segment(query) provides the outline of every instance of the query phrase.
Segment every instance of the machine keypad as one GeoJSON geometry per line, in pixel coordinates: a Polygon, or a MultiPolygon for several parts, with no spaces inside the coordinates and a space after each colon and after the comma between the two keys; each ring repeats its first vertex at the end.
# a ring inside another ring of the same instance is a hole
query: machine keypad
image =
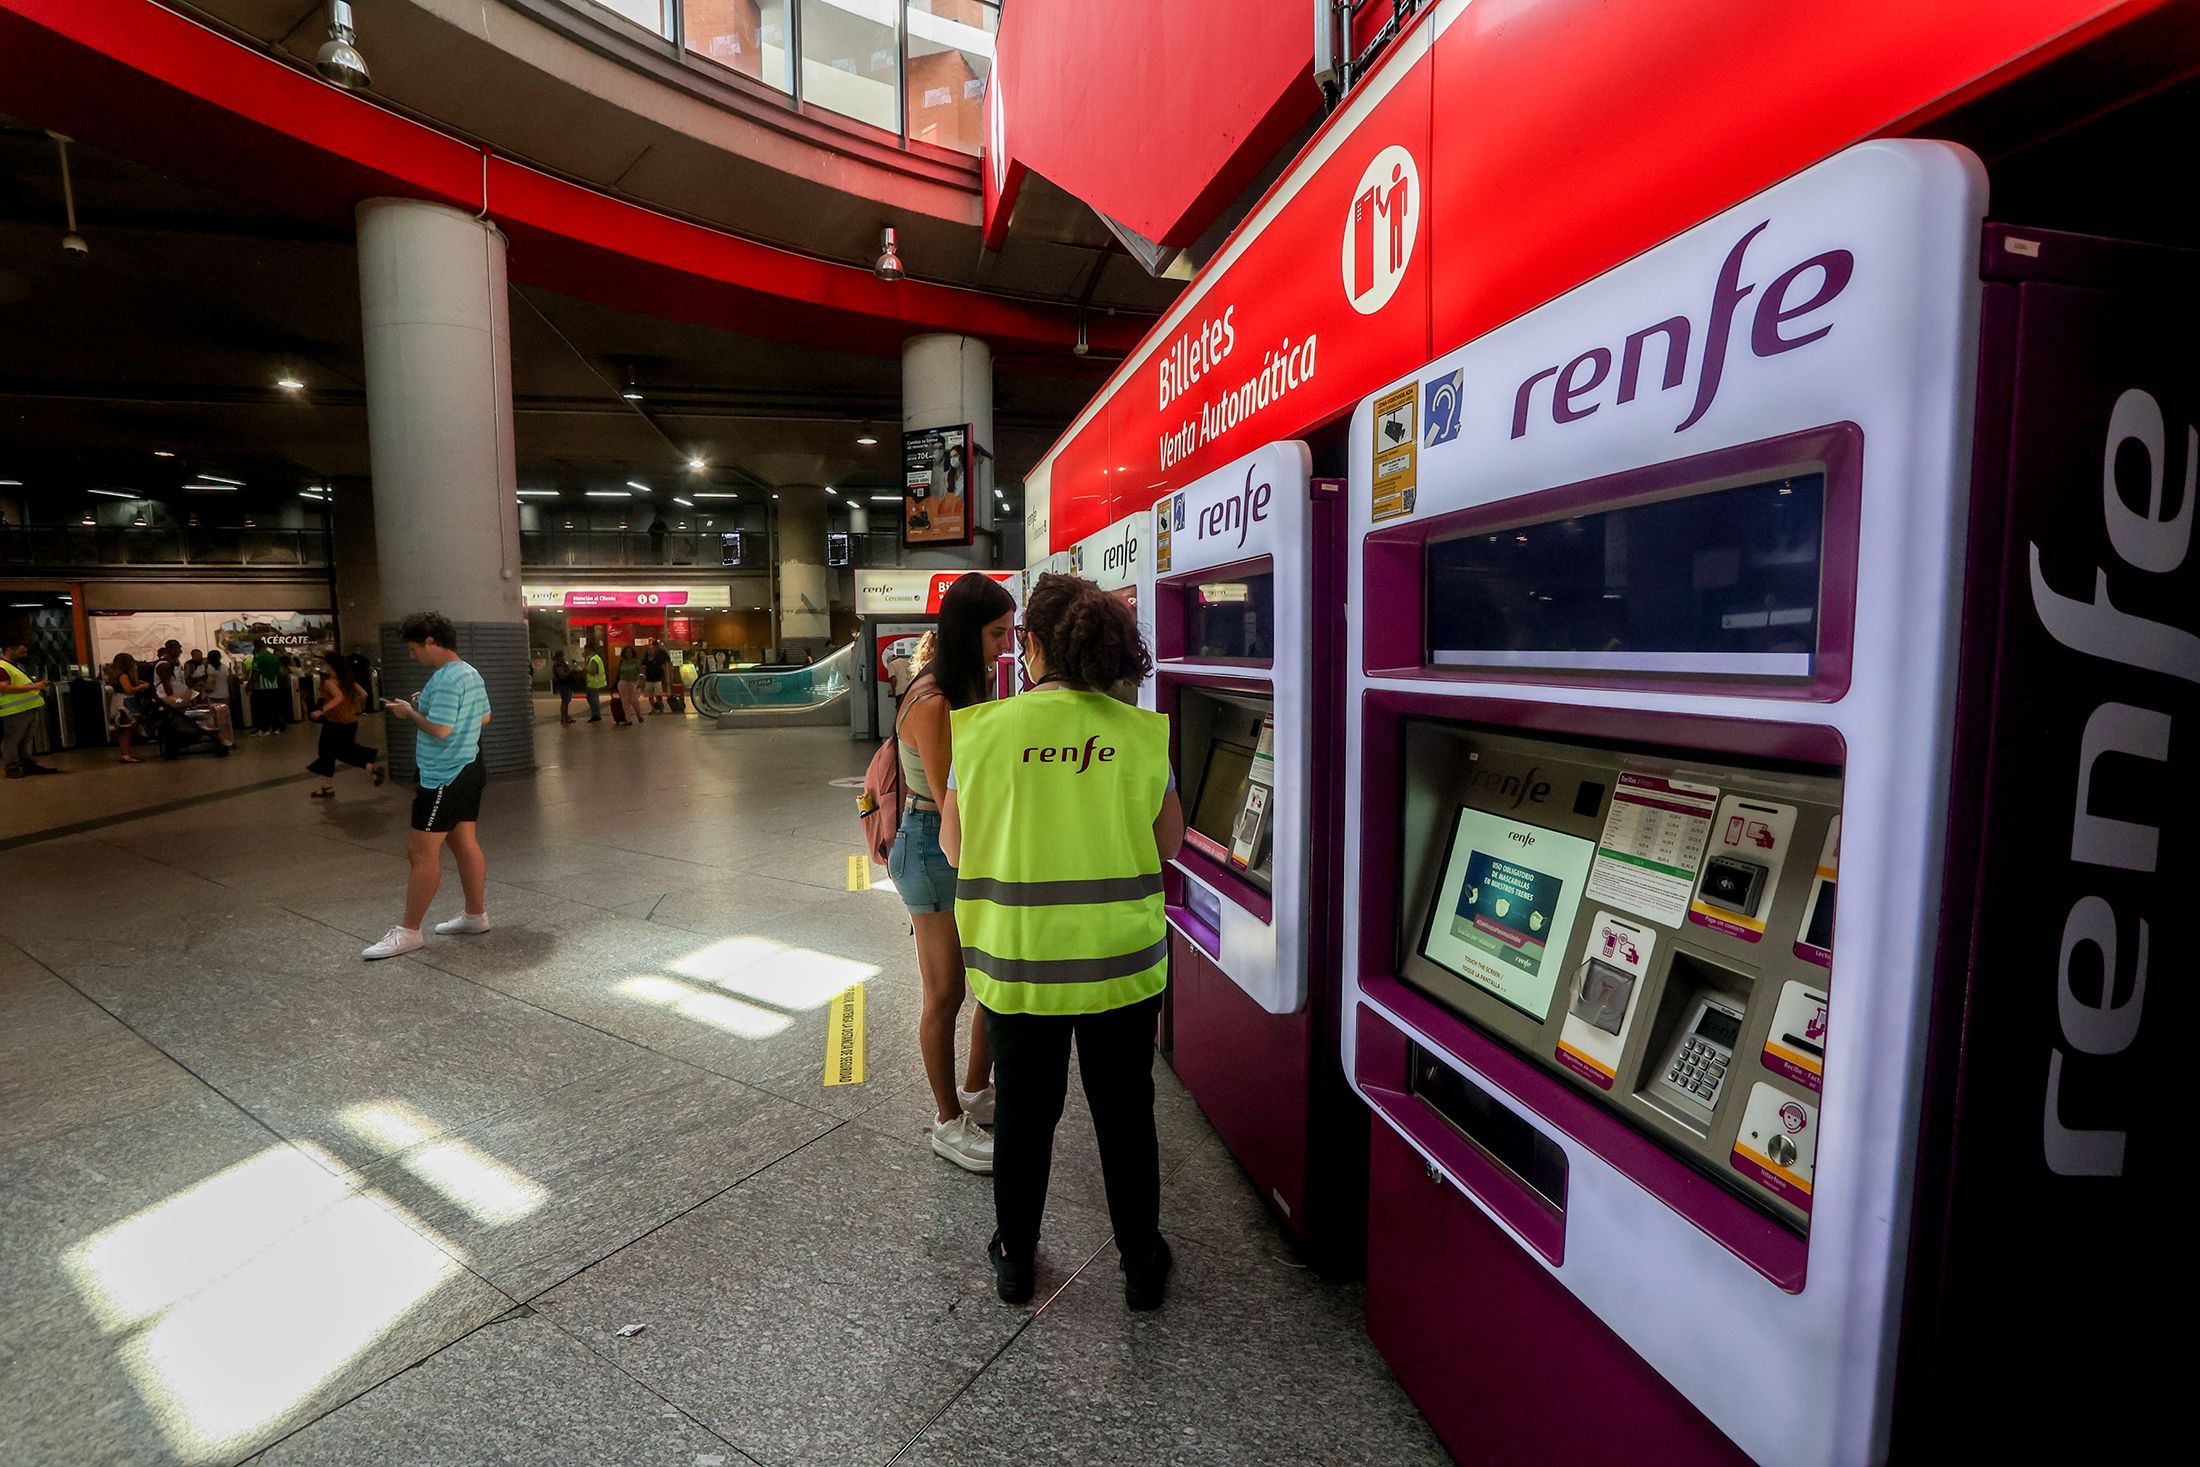
{"type": "Polygon", "coordinates": [[[1706,1040],[1690,1034],[1683,1042],[1665,1076],[1667,1082],[1683,1093],[1692,1096],[1708,1108],[1714,1108],[1730,1056],[1706,1040]]]}

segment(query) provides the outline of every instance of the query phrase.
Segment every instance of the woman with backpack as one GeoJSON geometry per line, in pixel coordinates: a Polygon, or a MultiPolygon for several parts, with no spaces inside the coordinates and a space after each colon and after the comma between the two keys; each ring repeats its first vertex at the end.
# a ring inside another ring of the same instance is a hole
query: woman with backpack
{"type": "Polygon", "coordinates": [[[983,1128],[993,1120],[992,1060],[981,1011],[973,1011],[968,1060],[960,1088],[955,1074],[955,1040],[966,993],[962,949],[955,916],[956,870],[941,851],[938,793],[930,773],[937,770],[942,786],[952,761],[950,712],[983,702],[990,694],[996,660],[1010,648],[1015,606],[1006,588],[982,574],[970,573],[957,580],[942,599],[934,656],[908,688],[896,719],[895,734],[903,791],[901,822],[888,862],[888,873],[911,915],[923,988],[920,1045],[935,1104],[930,1144],[937,1154],[975,1174],[992,1173],[993,1139],[983,1128]]]}

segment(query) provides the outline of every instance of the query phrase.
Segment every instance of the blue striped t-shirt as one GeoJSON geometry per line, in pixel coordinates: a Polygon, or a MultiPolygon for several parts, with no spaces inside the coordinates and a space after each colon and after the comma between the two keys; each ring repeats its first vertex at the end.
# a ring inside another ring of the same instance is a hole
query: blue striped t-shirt
{"type": "Polygon", "coordinates": [[[469,663],[454,660],[438,668],[429,678],[414,705],[427,721],[452,727],[449,738],[437,739],[423,732],[417,736],[415,752],[420,788],[441,788],[453,782],[478,755],[483,721],[491,710],[484,680],[469,663]]]}

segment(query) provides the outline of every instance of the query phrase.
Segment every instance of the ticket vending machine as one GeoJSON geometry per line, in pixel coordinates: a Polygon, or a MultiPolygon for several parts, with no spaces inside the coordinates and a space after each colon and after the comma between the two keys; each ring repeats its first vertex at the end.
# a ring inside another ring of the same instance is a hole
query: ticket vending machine
{"type": "MultiPolygon", "coordinates": [[[[859,739],[882,739],[892,730],[896,711],[891,682],[892,662],[913,652],[918,639],[936,624],[941,601],[949,587],[974,568],[943,570],[919,567],[857,569],[853,574],[858,628],[853,674],[856,684],[850,699],[851,735],[859,739]]],[[[1003,584],[1021,605],[1025,572],[987,569],[979,572],[1003,584]]]]}
{"type": "Polygon", "coordinates": [[[1156,706],[1172,718],[1173,755],[1188,826],[1184,848],[1169,873],[1172,1065],[1308,1261],[1330,1272],[1358,1269],[1364,1122],[1334,1060],[1337,1041],[1336,937],[1338,617],[1317,613],[1339,603],[1340,483],[1313,479],[1305,443],[1271,444],[1157,502],[1151,519],[1156,706]]]}
{"type": "Polygon", "coordinates": [[[1943,143],[1878,141],[1851,148],[1376,393],[1354,418],[1350,507],[1344,1066],[1373,1112],[1367,1324],[1408,1390],[1461,1461],[1878,1464],[2023,1438],[2042,1448],[2125,1441],[2167,1398],[2133,1394],[2156,1354],[2132,1347],[2161,1260],[2137,1245],[2161,1225],[2163,1031],[2144,1031],[2148,930],[2193,883],[2193,846],[2164,817],[2193,786],[2200,605],[2190,548],[2200,403],[2191,357],[2200,271],[2191,254],[1984,224],[1986,176],[1971,154],[1943,143]]]}
{"type": "MultiPolygon", "coordinates": [[[[1141,510],[1048,557],[1026,570],[1026,598],[1041,575],[1049,572],[1073,575],[1090,581],[1130,605],[1150,648],[1152,644],[1150,511],[1141,510]]],[[[1135,703],[1150,710],[1154,705],[1151,680],[1137,691],[1135,703]]]]}

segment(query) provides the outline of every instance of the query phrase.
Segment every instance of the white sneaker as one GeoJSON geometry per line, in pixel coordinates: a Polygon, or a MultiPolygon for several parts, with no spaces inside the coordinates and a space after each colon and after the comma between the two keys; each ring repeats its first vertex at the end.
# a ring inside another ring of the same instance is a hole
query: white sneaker
{"type": "Polygon", "coordinates": [[[486,933],[492,929],[485,912],[480,914],[468,913],[436,924],[433,930],[440,935],[476,935],[486,933]]]}
{"type": "Polygon", "coordinates": [[[362,956],[369,961],[390,958],[419,950],[425,947],[424,938],[417,929],[410,929],[400,926],[394,926],[381,940],[363,950],[362,956]]]}
{"type": "Polygon", "coordinates": [[[967,1171],[982,1175],[990,1175],[993,1171],[994,1140],[966,1114],[959,1114],[954,1120],[934,1124],[931,1129],[931,1146],[936,1153],[967,1171]]]}
{"type": "Polygon", "coordinates": [[[974,1092],[957,1089],[958,1098],[963,1110],[971,1120],[981,1126],[990,1126],[994,1123],[996,1112],[996,1091],[993,1085],[989,1084],[981,1090],[974,1092]]]}

